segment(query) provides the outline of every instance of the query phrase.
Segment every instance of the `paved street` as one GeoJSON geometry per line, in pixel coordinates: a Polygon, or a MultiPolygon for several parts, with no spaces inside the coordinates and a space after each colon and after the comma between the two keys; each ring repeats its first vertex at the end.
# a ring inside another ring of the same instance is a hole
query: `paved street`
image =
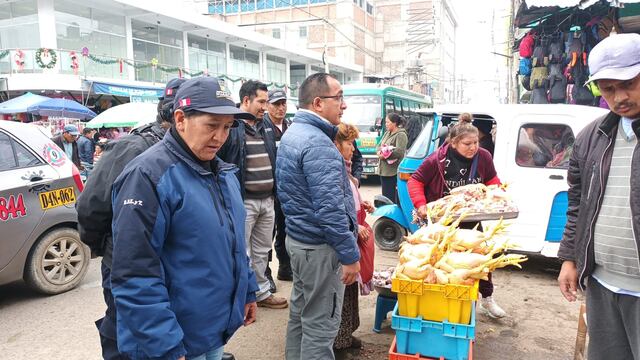
{"type": "MultiPolygon", "coordinates": [[[[479,314],[474,359],[571,359],[577,326],[578,304],[568,304],[561,296],[555,283],[558,267],[554,261],[533,259],[526,264],[524,270],[510,269],[496,272],[494,279],[496,286],[495,297],[510,315],[504,320],[491,320],[479,314]]],[[[82,285],[73,291],[54,297],[47,297],[34,294],[21,284],[0,287],[0,359],[74,359],[83,360],[100,358],[99,336],[93,322],[100,317],[104,309],[100,284],[99,261],[94,260],[82,285]]],[[[250,327],[241,329],[227,347],[239,359],[283,359],[287,310],[267,310],[260,308],[258,314],[258,322],[250,327]]],[[[356,335],[364,340],[365,347],[355,359],[386,359],[393,332],[386,321],[382,335],[371,332],[375,308],[375,294],[360,299],[361,325],[356,335]]],[[[376,269],[395,265],[396,253],[378,251],[376,255],[376,269]]],[[[369,180],[363,187],[363,195],[371,200],[380,187],[369,180]]],[[[288,297],[290,293],[290,283],[278,282],[279,295],[288,297]]]]}

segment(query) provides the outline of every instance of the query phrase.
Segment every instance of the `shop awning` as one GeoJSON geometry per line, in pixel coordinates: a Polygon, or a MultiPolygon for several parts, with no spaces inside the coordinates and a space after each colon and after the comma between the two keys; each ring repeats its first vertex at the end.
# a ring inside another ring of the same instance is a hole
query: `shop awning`
{"type": "Polygon", "coordinates": [[[518,8],[514,22],[516,27],[524,28],[537,23],[555,15],[561,15],[573,8],[582,9],[586,9],[594,5],[601,7],[605,7],[609,6],[618,7],[626,3],[639,3],[640,0],[551,0],[523,0],[518,8]]]}
{"type": "Polygon", "coordinates": [[[105,82],[97,82],[90,82],[91,90],[89,91],[100,94],[128,97],[155,97],[159,98],[163,96],[164,87],[144,87],[105,82]]]}

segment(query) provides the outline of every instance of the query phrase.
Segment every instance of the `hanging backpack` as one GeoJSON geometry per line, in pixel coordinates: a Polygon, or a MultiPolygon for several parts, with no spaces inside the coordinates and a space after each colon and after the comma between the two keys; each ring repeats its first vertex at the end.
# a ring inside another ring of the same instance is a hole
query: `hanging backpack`
{"type": "Polygon", "coordinates": [[[531,96],[531,104],[548,104],[547,93],[547,91],[546,86],[542,86],[544,87],[533,88],[531,96]]]}
{"type": "Polygon", "coordinates": [[[523,87],[524,88],[528,91],[532,91],[531,90],[530,76],[523,76],[521,80],[521,83],[523,87]]]}
{"type": "Polygon", "coordinates": [[[531,75],[532,66],[532,62],[531,58],[521,58],[519,64],[519,74],[524,76],[528,76],[531,75]]]}
{"type": "Polygon", "coordinates": [[[573,80],[574,84],[580,87],[583,87],[587,81],[589,76],[589,72],[587,62],[587,55],[585,51],[578,56],[574,56],[574,61],[569,64],[571,76],[573,80]]]}
{"type": "Polygon", "coordinates": [[[533,89],[544,86],[546,81],[548,77],[548,69],[545,67],[533,67],[532,72],[530,80],[530,85],[533,89]]]}
{"type": "Polygon", "coordinates": [[[576,31],[570,33],[567,43],[565,55],[565,62],[569,64],[573,67],[577,61],[579,56],[585,51],[586,35],[581,31],[576,31]]]}
{"type": "Polygon", "coordinates": [[[548,59],[550,63],[559,63],[563,62],[564,58],[564,47],[563,36],[561,32],[560,34],[549,46],[549,54],[548,59]]]}
{"type": "Polygon", "coordinates": [[[556,76],[560,76],[565,77],[564,73],[563,72],[563,68],[562,64],[558,63],[550,63],[548,66],[548,72],[551,77],[551,75],[556,76]]]}
{"type": "Polygon", "coordinates": [[[566,99],[567,80],[562,74],[558,75],[552,75],[550,74],[547,81],[548,85],[548,95],[550,103],[565,103],[566,99]]]}
{"type": "Polygon", "coordinates": [[[532,63],[533,67],[539,67],[546,66],[548,62],[548,57],[547,53],[546,44],[541,40],[534,48],[532,58],[532,63]]]}
{"type": "Polygon", "coordinates": [[[592,93],[587,87],[575,84],[572,90],[572,97],[576,104],[583,105],[593,105],[595,98],[592,93]]]}
{"type": "Polygon", "coordinates": [[[535,43],[534,38],[534,37],[531,30],[530,32],[526,34],[524,38],[521,40],[519,48],[519,54],[521,58],[530,58],[533,54],[534,44],[535,43]]]}

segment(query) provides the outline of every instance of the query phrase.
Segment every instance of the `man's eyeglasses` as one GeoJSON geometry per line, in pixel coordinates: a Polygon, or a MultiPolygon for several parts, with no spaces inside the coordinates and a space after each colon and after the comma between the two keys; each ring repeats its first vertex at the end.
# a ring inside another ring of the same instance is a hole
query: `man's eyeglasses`
{"type": "Polygon", "coordinates": [[[332,98],[337,100],[338,101],[342,103],[344,103],[344,95],[336,95],[332,96],[319,96],[319,98],[324,99],[332,98]]]}

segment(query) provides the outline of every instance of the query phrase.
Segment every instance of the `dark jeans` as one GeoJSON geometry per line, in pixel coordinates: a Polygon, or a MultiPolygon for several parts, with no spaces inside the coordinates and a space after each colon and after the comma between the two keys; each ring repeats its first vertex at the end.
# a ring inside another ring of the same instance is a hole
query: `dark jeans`
{"type": "Polygon", "coordinates": [[[589,277],[586,289],[587,321],[589,338],[588,353],[588,359],[630,359],[640,360],[640,297],[615,293],[602,286],[595,278],[589,277]]]}
{"type": "Polygon", "coordinates": [[[102,355],[105,360],[126,360],[128,357],[119,353],[117,345],[116,311],[116,308],[110,285],[110,269],[102,263],[101,269],[103,284],[103,295],[105,303],[107,307],[104,317],[96,321],[95,323],[100,335],[100,339],[102,350],[102,355]]]}
{"type": "MultiPolygon", "coordinates": [[[[280,203],[276,196],[275,205],[275,216],[274,239],[274,246],[276,254],[279,264],[279,268],[283,268],[290,269],[290,258],[285,246],[286,230],[285,221],[285,217],[280,205],[280,203]]],[[[272,252],[270,249],[269,254],[269,262],[272,258],[272,252]]],[[[270,273],[270,269],[268,266],[265,273],[270,273]]]]}
{"type": "Polygon", "coordinates": [[[393,202],[397,204],[396,190],[397,180],[397,176],[380,176],[380,178],[382,189],[382,195],[386,197],[393,202]]]}
{"type": "MultiPolygon", "coordinates": [[[[494,288],[492,280],[492,275],[493,274],[489,273],[488,280],[480,280],[479,285],[479,292],[482,296],[484,298],[492,296],[494,288]]],[[[477,222],[462,222],[459,227],[462,229],[473,229],[478,224],[478,231],[483,231],[482,225],[477,222]]]]}

